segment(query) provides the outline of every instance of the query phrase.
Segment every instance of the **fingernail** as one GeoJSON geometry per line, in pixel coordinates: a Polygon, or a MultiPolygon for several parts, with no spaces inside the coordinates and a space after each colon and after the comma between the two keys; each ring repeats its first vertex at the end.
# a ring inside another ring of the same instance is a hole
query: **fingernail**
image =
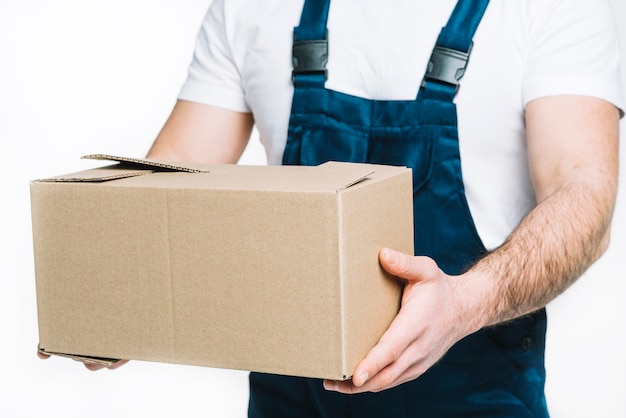
{"type": "Polygon", "coordinates": [[[330,391],[337,391],[338,386],[336,381],[328,380],[324,380],[323,385],[325,390],[330,391]]]}
{"type": "Polygon", "coordinates": [[[397,262],[397,258],[396,253],[388,249],[384,249],[383,252],[383,256],[388,263],[391,264],[396,264],[397,262]]]}

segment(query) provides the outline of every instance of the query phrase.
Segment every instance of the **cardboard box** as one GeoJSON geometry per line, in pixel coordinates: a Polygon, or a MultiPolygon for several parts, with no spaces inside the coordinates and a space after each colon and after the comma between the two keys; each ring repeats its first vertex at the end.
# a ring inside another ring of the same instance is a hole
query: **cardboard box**
{"type": "Polygon", "coordinates": [[[236,369],[321,378],[348,379],[356,365],[375,344],[398,312],[402,283],[383,272],[377,254],[383,245],[410,253],[413,248],[412,180],[410,168],[332,162],[317,167],[216,165],[212,166],[175,165],[153,161],[101,156],[91,157],[114,159],[118,164],[31,183],[31,195],[40,347],[47,352],[82,356],[141,360],[236,369]]]}

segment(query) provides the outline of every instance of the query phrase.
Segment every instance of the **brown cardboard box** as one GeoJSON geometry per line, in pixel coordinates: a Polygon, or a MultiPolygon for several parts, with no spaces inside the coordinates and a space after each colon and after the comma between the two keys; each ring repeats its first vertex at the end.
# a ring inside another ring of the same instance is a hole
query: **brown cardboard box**
{"type": "Polygon", "coordinates": [[[398,312],[402,283],[384,274],[376,256],[383,245],[410,253],[413,247],[411,171],[407,168],[349,163],[328,163],[317,167],[216,165],[212,166],[173,165],[144,160],[104,157],[120,162],[114,165],[31,183],[31,193],[40,347],[47,352],[94,357],[131,359],[237,369],[321,378],[348,379],[357,364],[374,345],[398,312]]]}

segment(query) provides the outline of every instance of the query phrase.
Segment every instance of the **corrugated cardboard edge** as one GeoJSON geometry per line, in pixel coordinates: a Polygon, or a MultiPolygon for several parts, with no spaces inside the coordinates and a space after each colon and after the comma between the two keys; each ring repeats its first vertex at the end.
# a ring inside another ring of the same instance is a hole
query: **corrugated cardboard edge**
{"type": "Polygon", "coordinates": [[[189,173],[208,173],[209,171],[204,166],[196,164],[182,164],[160,161],[127,157],[122,157],[103,154],[94,154],[80,157],[86,159],[116,162],[117,164],[48,178],[35,180],[37,182],[61,182],[74,183],[78,182],[91,183],[105,182],[139,176],[153,173],[157,171],[173,171],[189,173]]]}
{"type": "Polygon", "coordinates": [[[372,171],[355,179],[345,185],[341,187],[337,190],[338,193],[351,187],[363,181],[370,176],[376,172],[372,171]]]}
{"type": "Polygon", "coordinates": [[[354,167],[361,166],[362,168],[361,173],[358,174],[354,173],[359,176],[352,178],[344,184],[337,188],[336,191],[338,193],[351,187],[363,181],[375,173],[375,166],[371,164],[365,163],[355,163],[338,161],[334,161],[330,160],[315,167],[326,168],[330,168],[334,170],[344,170],[349,169],[353,171],[354,167]]]}
{"type": "Polygon", "coordinates": [[[92,357],[79,355],[60,353],[46,351],[46,350],[38,346],[38,352],[45,355],[52,356],[67,358],[85,363],[96,364],[108,367],[117,363],[123,360],[118,359],[114,359],[97,357],[92,357]]]}
{"type": "Polygon", "coordinates": [[[142,167],[148,167],[159,168],[174,171],[179,171],[193,173],[207,173],[210,171],[202,168],[202,165],[196,164],[181,163],[181,164],[170,162],[136,158],[115,156],[104,154],[92,154],[81,157],[82,159],[103,160],[138,165],[142,167]]]}
{"type": "MultiPolygon", "coordinates": [[[[382,175],[385,180],[377,187],[397,187],[397,183],[403,183],[408,193],[405,194],[407,201],[407,210],[404,212],[408,219],[412,219],[413,214],[412,207],[412,182],[411,169],[404,167],[394,167],[392,168],[382,167],[378,170],[369,174],[375,181],[378,174],[382,175]],[[390,168],[395,171],[389,172],[390,168]]],[[[353,294],[347,290],[346,271],[346,266],[350,264],[349,258],[343,257],[340,260],[340,293],[342,301],[341,318],[340,318],[342,330],[351,329],[351,321],[348,316],[348,312],[352,310],[348,308],[348,296],[353,294]]],[[[341,353],[343,368],[343,375],[341,380],[348,380],[352,378],[354,371],[353,369],[358,363],[354,357],[350,358],[350,348],[347,343],[351,337],[347,337],[342,340],[341,349],[341,353]]],[[[342,195],[337,202],[343,208],[338,211],[340,216],[339,221],[341,225],[345,225],[345,220],[349,219],[353,219],[345,209],[346,201],[342,195]]],[[[409,235],[412,238],[405,243],[406,247],[396,248],[407,253],[412,253],[414,247],[412,231],[409,235]]],[[[385,281],[389,280],[389,285],[394,287],[394,281],[401,288],[402,281],[398,280],[392,280],[393,276],[385,277],[385,281]]],[[[346,236],[343,232],[339,237],[340,243],[340,248],[344,248],[346,236]]],[[[396,316],[399,311],[401,306],[401,289],[398,295],[396,316]]],[[[345,232],[347,229],[341,227],[341,231],[345,232]]],[[[366,190],[366,193],[371,195],[371,191],[366,190]]],[[[361,181],[368,180],[365,176],[361,181]]],[[[379,253],[380,249],[379,247],[375,253],[379,253]]]]}
{"type": "Polygon", "coordinates": [[[155,170],[141,169],[120,169],[118,165],[103,167],[85,171],[42,179],[34,180],[37,182],[63,182],[74,183],[78,182],[91,183],[103,182],[138,176],[153,173],[155,170]]]}

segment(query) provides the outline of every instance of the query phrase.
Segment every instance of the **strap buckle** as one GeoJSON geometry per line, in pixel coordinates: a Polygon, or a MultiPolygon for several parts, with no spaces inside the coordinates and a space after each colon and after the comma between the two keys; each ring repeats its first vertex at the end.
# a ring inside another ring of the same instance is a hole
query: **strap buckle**
{"type": "Polygon", "coordinates": [[[294,82],[296,74],[323,74],[326,81],[328,76],[326,67],[328,60],[328,36],[327,38],[319,40],[310,40],[298,41],[294,39],[292,50],[292,61],[293,65],[292,78],[294,82]]]}
{"type": "Polygon", "coordinates": [[[424,79],[422,86],[428,81],[433,81],[443,83],[452,86],[458,89],[460,84],[459,81],[463,76],[468,62],[472,47],[471,44],[468,52],[461,51],[443,47],[437,45],[433,50],[424,79]]]}

